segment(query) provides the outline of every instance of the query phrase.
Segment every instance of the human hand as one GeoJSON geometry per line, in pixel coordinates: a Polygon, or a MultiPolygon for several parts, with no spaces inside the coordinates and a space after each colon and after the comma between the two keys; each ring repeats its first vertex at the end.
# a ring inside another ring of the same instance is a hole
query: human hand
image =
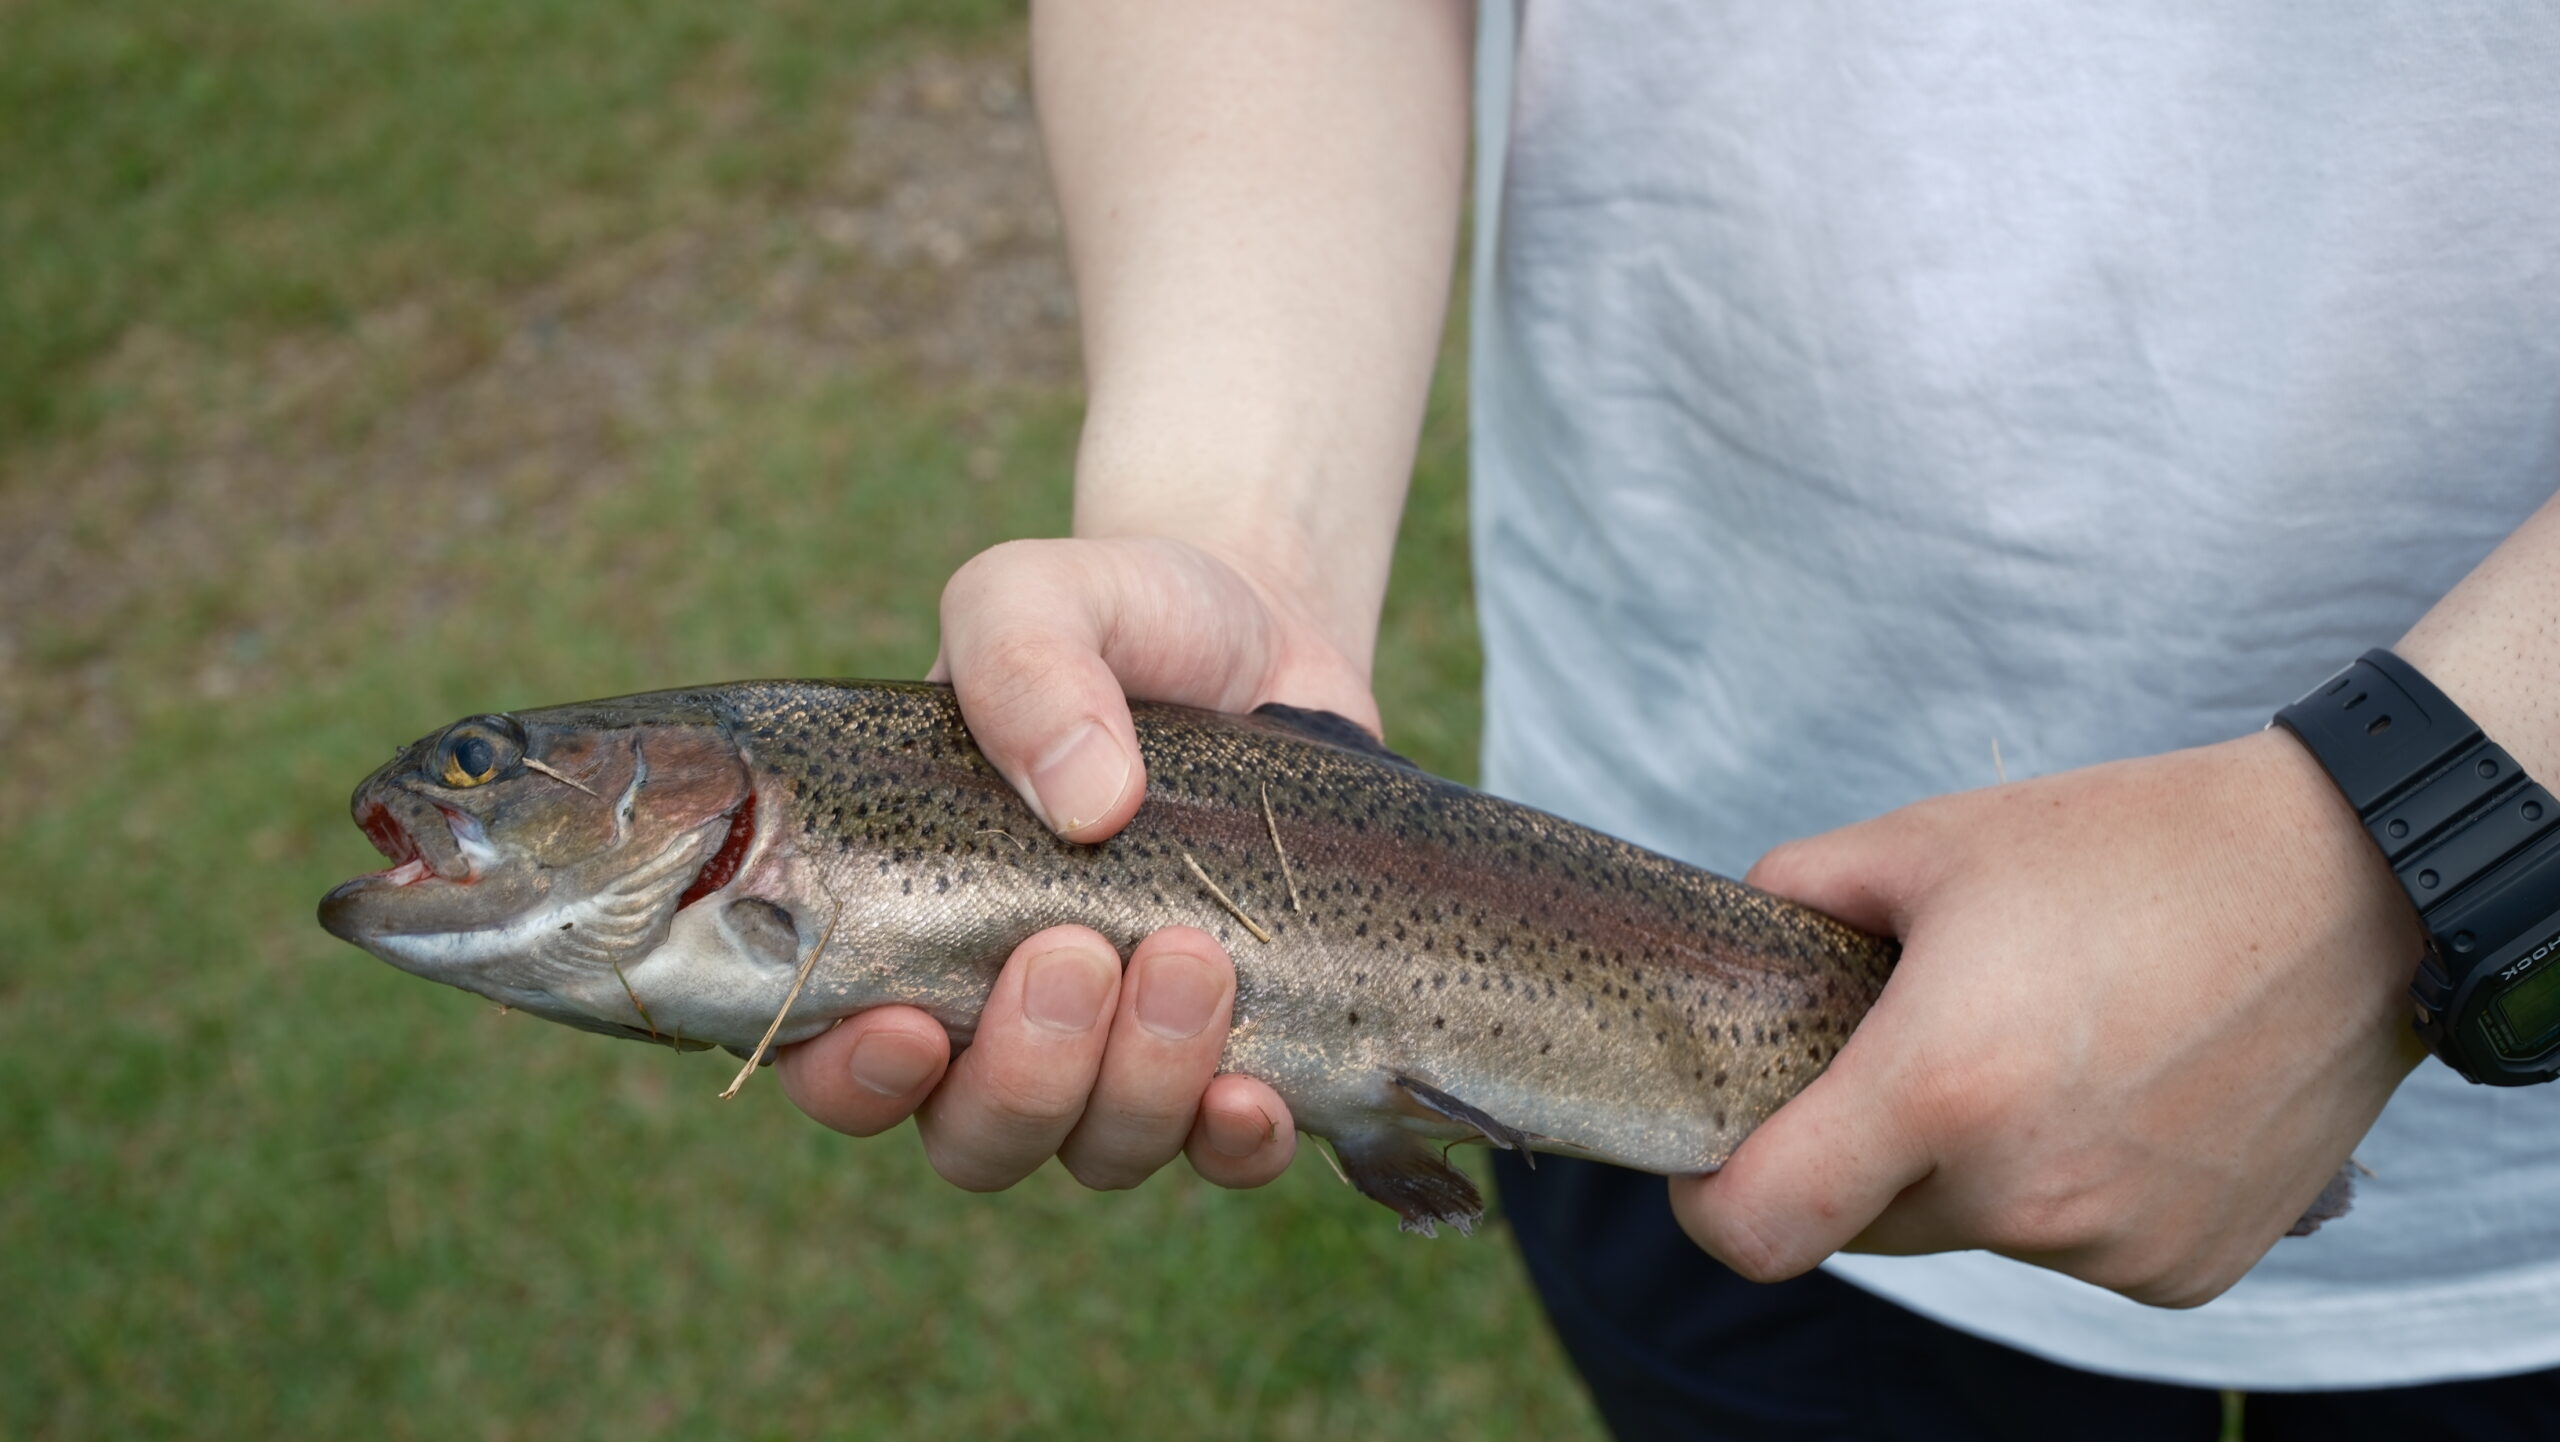
{"type": "MultiPolygon", "coordinates": [[[[1287,1169],[1296,1140],[1288,1106],[1260,1080],[1216,1073],[1236,990],[1230,959],[1211,937],[1188,926],[1163,929],[1136,946],[1125,970],[1107,940],[1084,927],[1057,927],[1024,941],[1005,964],[967,1050],[955,1058],[943,1028],[913,1007],[875,1008],[781,1054],[784,1089],[815,1120],[861,1137],[915,1115],[932,1165],[950,1182],[975,1191],[1007,1188],[1055,1154],[1082,1183],[1099,1188],[1133,1187],[1178,1153],[1217,1185],[1260,1186],[1287,1169]]],[[[943,596],[943,649],[932,675],[952,682],[975,740],[1047,823],[1071,840],[1099,843],[1136,813],[1146,785],[1126,693],[1238,712],[1272,699],[1333,710],[1376,729],[1364,671],[1246,567],[1198,546],[1156,539],[1014,541],[981,554],[956,573],[943,596]]]]}
{"type": "Polygon", "coordinates": [[[2229,1288],[2309,1207],[2423,1053],[2411,1032],[2406,984],[2422,945],[2416,915],[2337,790],[2292,737],[2267,731],[2228,743],[1936,799],[1769,853],[1750,881],[1904,942],[1903,959],[1877,1005],[1825,1073],[1749,1138],[1721,1174],[1672,1182],[1673,1206],[1693,1239],[1747,1277],[1771,1281],[1804,1272],[1836,1249],[1912,1253],[1985,1247],[2162,1306],[2196,1306],[2229,1288]]]}

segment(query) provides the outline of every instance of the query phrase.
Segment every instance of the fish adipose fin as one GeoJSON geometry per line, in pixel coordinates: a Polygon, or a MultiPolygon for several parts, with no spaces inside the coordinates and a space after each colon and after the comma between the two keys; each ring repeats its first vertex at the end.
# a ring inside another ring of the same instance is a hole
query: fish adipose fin
{"type": "Polygon", "coordinates": [[[1540,1138],[1508,1124],[1446,1092],[1409,1076],[1398,1074],[1390,1080],[1409,1111],[1419,1115],[1451,1121],[1474,1128],[1490,1145],[1518,1153],[1533,1170],[1536,1164],[1530,1145],[1540,1138]]]}
{"type": "Polygon", "coordinates": [[[1279,703],[1268,703],[1253,710],[1254,716],[1275,722],[1308,738],[1391,762],[1412,769],[1421,769],[1408,759],[1390,750],[1356,722],[1331,711],[1290,706],[1279,703]]]}
{"type": "Polygon", "coordinates": [[[1447,1160],[1439,1147],[1420,1135],[1394,1126],[1381,1126],[1332,1138],[1341,1173],[1358,1191],[1398,1212],[1403,1230],[1433,1236],[1437,1225],[1448,1224],[1469,1235],[1484,1213],[1484,1202],[1470,1179],[1447,1160]]]}

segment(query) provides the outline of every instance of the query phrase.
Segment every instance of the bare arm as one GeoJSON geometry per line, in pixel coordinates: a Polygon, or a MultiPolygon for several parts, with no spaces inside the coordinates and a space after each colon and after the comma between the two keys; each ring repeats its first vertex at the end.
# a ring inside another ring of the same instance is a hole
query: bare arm
{"type": "Polygon", "coordinates": [[[2397,652],[2431,678],[2539,781],[2560,781],[2560,622],[2560,500],[2546,504],[2437,605],[2394,647],[2397,652]]]}
{"type": "MultiPolygon", "coordinates": [[[[1243,711],[1270,699],[1331,709],[1377,726],[1368,680],[1379,606],[1445,307],[1462,189],[1471,8],[1457,0],[1336,0],[1284,3],[1047,3],[1033,14],[1035,86],[1082,309],[1090,407],[1078,457],[1074,539],[1010,542],[971,560],[945,589],[941,660],[979,744],[1058,831],[1082,842],[1108,838],[1137,810],[1145,786],[1125,693],[1243,711]]],[[[1061,927],[1025,943],[1005,969],[970,1050],[954,1061],[939,1026],[906,1008],[865,1013],[786,1059],[786,1081],[803,1108],[829,1125],[867,1136],[913,1113],[943,1175],[976,1190],[1010,1185],[1054,1153],[1089,1185],[1131,1186],[1186,1148],[1201,1174],[1228,1185],[1257,1185],[1285,1169],[1293,1150],[1288,1108],[1260,1081],[1214,1073],[1235,991],[1229,962],[1204,933],[1173,928],[1142,943],[1125,968],[1098,934],[1061,927]]]]}
{"type": "Polygon", "coordinates": [[[1469,7],[1444,0],[1337,0],[1337,4],[1041,4],[1035,11],[1035,82],[1081,305],[1091,404],[1079,457],[1075,531],[1080,536],[1175,536],[1253,561],[1345,656],[1365,668],[1445,308],[1465,168],[1469,7]]]}
{"type": "MultiPolygon", "coordinates": [[[[2347,804],[2303,746],[2276,730],[2218,744],[1934,800],[1770,853],[1754,880],[1905,940],[1904,962],[1886,995],[1827,1073],[1753,1136],[1721,1176],[1673,1183],[1675,1207],[1700,1243],[1755,1278],[1791,1276],[1844,1246],[1898,1253],[1986,1246],[2159,1304],[2193,1305],[2228,1289],[2308,1206],[2421,1055],[2410,1027],[2408,985],[2421,944],[2416,914],[2347,804]]],[[[2513,535],[2395,646],[2540,779],[2560,775],[2560,502],[2551,502],[2513,535]]]]}

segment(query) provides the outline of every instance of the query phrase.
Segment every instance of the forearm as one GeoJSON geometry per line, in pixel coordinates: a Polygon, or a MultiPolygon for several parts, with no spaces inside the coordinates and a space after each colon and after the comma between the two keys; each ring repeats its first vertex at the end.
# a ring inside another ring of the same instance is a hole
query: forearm
{"type": "Polygon", "coordinates": [[[1365,671],[1445,308],[1463,184],[1471,9],[1456,0],[1325,0],[1321,3],[1186,4],[1041,4],[1034,9],[1034,80],[1081,309],[1090,406],[1079,454],[1075,524],[1079,536],[1172,536],[1243,558],[1365,671]]]}
{"type": "Polygon", "coordinates": [[[2534,777],[2547,785],[2560,781],[2560,499],[2547,503],[2411,629],[2393,649],[2431,679],[2534,777]]]}

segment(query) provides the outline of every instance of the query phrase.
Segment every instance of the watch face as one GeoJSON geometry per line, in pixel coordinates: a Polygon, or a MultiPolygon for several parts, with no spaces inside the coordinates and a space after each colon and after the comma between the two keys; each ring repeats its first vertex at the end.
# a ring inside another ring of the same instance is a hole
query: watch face
{"type": "Polygon", "coordinates": [[[2482,1028],[2494,1051],[2506,1061],[2523,1062],[2539,1056],[2560,1040],[2560,966],[2542,966],[2530,972],[2503,990],[2488,996],[2482,1006],[2482,1028]]]}

